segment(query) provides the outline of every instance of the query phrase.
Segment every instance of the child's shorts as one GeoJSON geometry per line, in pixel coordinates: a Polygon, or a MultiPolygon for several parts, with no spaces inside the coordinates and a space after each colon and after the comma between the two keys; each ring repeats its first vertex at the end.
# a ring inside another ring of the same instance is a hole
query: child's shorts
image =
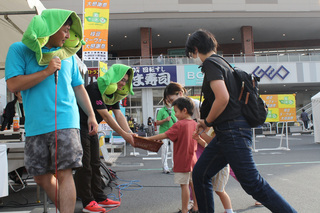
{"type": "Polygon", "coordinates": [[[177,184],[189,184],[189,182],[192,182],[192,172],[188,172],[184,173],[174,173],[174,182],[177,184]]]}
{"type": "MultiPolygon", "coordinates": [[[[34,136],[26,137],[25,148],[25,166],[29,174],[34,176],[43,175],[49,173],[55,173],[55,132],[50,132],[48,133],[34,136]]],[[[57,166],[58,170],[68,169],[73,168],[77,168],[82,166],[82,154],[83,156],[82,146],[80,140],[80,136],[79,129],[62,129],[57,131],[57,148],[57,166]]]]}
{"type": "Polygon", "coordinates": [[[212,179],[213,191],[223,192],[226,185],[228,181],[229,177],[229,164],[227,164],[224,168],[219,171],[212,179]]]}

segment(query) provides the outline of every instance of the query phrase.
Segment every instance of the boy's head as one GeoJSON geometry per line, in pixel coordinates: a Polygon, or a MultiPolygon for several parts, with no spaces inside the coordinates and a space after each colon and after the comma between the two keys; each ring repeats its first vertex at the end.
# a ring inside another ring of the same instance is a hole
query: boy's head
{"type": "Polygon", "coordinates": [[[178,120],[182,120],[193,115],[194,104],[191,98],[187,97],[179,97],[179,98],[175,100],[172,104],[173,107],[174,105],[175,116],[176,116],[178,120]]]}
{"type": "Polygon", "coordinates": [[[51,36],[50,36],[48,41],[46,45],[48,48],[57,47],[62,47],[65,42],[70,36],[69,31],[73,23],[72,19],[69,15],[69,17],[62,27],[54,34],[51,36]]]}

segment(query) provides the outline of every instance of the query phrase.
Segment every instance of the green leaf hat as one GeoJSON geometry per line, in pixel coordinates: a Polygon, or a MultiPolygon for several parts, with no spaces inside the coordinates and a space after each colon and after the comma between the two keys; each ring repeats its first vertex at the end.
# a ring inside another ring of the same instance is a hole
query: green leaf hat
{"type": "Polygon", "coordinates": [[[80,19],[75,12],[67,10],[57,9],[46,9],[39,15],[34,16],[29,25],[27,29],[23,35],[22,42],[30,49],[36,53],[36,58],[39,65],[48,65],[53,56],[58,56],[62,60],[70,57],[76,53],[81,47],[85,43],[83,40],[83,34],[82,27],[80,19]],[[72,19],[73,23],[70,30],[70,34],[75,34],[79,36],[79,43],[75,46],[69,46],[67,41],[63,46],[63,47],[53,52],[42,52],[42,47],[44,47],[48,41],[50,36],[56,33],[64,24],[69,17],[69,15],[72,19]]]}
{"type": "Polygon", "coordinates": [[[108,70],[105,74],[97,79],[98,87],[103,99],[104,103],[108,105],[112,105],[121,100],[130,94],[134,95],[132,83],[132,81],[134,73],[131,67],[121,64],[113,64],[108,70]],[[123,86],[121,90],[118,90],[118,88],[117,83],[122,80],[125,75],[128,71],[129,72],[129,76],[128,81],[125,86],[123,86]]]}

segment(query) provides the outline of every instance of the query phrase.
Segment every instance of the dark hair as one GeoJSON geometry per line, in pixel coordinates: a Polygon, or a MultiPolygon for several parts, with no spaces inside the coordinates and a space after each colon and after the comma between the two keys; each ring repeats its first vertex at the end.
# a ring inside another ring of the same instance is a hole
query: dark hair
{"type": "Polygon", "coordinates": [[[131,70],[133,73],[132,68],[130,68],[126,73],[128,76],[129,78],[131,75],[131,70]]]}
{"type": "Polygon", "coordinates": [[[170,84],[166,86],[165,90],[164,91],[164,95],[163,99],[165,104],[167,105],[168,104],[167,101],[167,96],[172,95],[174,95],[180,92],[183,92],[185,96],[186,94],[187,96],[187,91],[181,84],[174,82],[170,82],[170,84]]]}
{"type": "Polygon", "coordinates": [[[71,17],[70,15],[64,24],[65,25],[63,26],[68,25],[71,27],[73,23],[73,21],[71,17]]]}
{"type": "Polygon", "coordinates": [[[196,48],[197,48],[199,53],[204,54],[206,54],[210,52],[211,51],[217,52],[218,43],[213,34],[208,31],[203,29],[200,29],[196,31],[189,36],[186,42],[185,48],[185,52],[187,57],[190,57],[190,53],[195,53],[196,48]]]}
{"type": "Polygon", "coordinates": [[[179,97],[179,98],[175,100],[172,104],[172,106],[177,106],[180,111],[181,109],[181,111],[185,108],[187,109],[187,113],[191,116],[193,115],[194,103],[191,98],[187,97],[179,97]]]}
{"type": "Polygon", "coordinates": [[[22,91],[17,91],[19,92],[14,92],[14,100],[13,100],[15,104],[18,100],[18,97],[17,94],[22,91]]]}

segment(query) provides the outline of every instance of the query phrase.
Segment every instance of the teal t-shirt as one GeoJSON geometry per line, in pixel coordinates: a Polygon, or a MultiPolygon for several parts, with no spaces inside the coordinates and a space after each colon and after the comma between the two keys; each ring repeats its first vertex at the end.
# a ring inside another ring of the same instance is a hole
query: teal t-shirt
{"type": "MultiPolygon", "coordinates": [[[[25,124],[26,136],[31,136],[43,134],[54,131],[55,129],[55,86],[54,75],[51,75],[32,88],[22,91],[21,92],[25,114],[25,124]]],[[[61,69],[58,73],[57,100],[57,129],[80,128],[79,111],[73,87],[79,86],[84,83],[76,62],[75,56],[72,56],[61,61],[61,69]]],[[[47,66],[39,66],[36,59],[34,52],[21,42],[16,42],[10,46],[6,59],[5,70],[5,76],[6,80],[19,75],[27,75],[44,70],[47,66]]],[[[57,48],[48,49],[45,47],[41,49],[44,52],[51,51],[57,48]]]]}
{"type": "MultiPolygon", "coordinates": [[[[177,117],[176,119],[174,109],[172,106],[171,111],[171,117],[170,121],[164,122],[164,123],[160,125],[159,132],[160,134],[165,132],[166,131],[176,122],[177,122],[177,117]]],[[[169,110],[168,108],[164,106],[159,111],[156,118],[158,121],[167,118],[169,115],[169,110]]]]}

